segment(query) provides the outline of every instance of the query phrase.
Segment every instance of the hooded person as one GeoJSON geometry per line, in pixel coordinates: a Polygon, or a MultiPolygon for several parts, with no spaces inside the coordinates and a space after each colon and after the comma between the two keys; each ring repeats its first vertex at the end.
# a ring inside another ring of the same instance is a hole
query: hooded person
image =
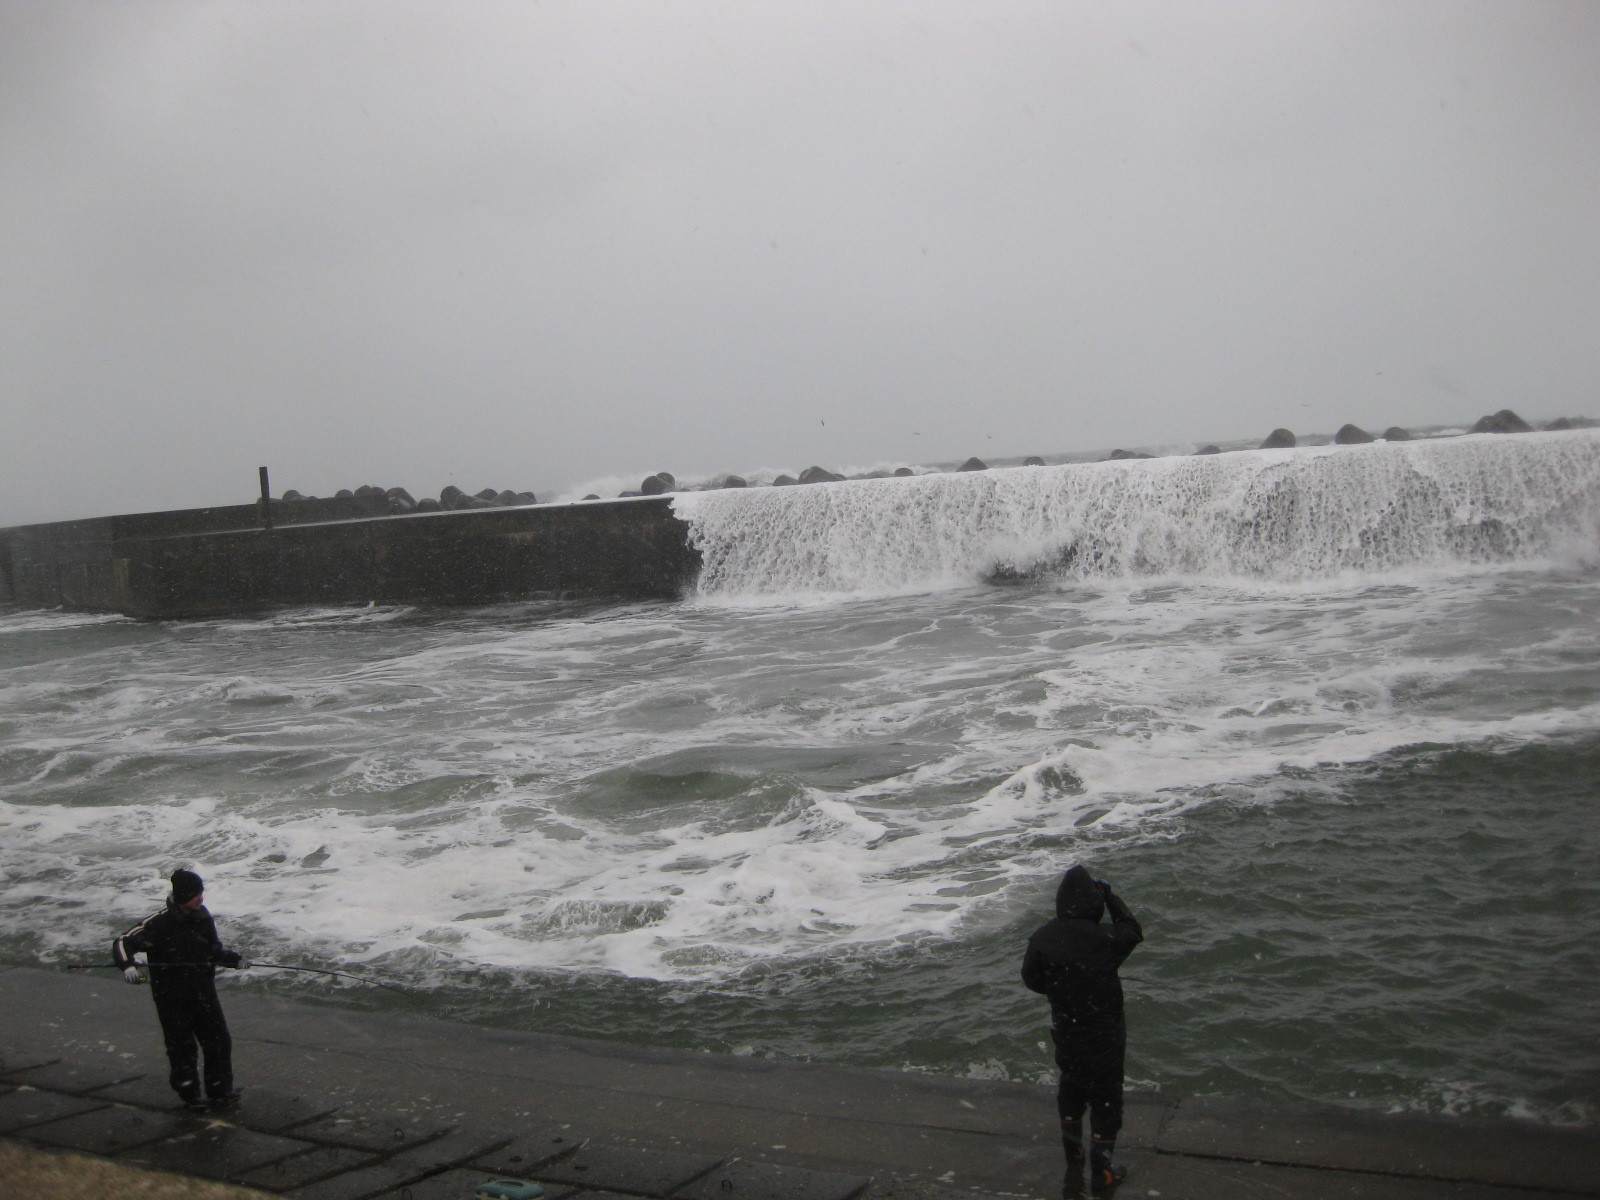
{"type": "Polygon", "coordinates": [[[196,873],[181,869],[171,874],[171,891],[164,906],[113,941],[113,959],[130,985],[144,982],[133,956],[144,952],[154,1001],[170,1066],[169,1082],[185,1106],[192,1108],[230,1103],[238,1099],[232,1078],[231,1039],[215,988],[215,966],[240,969],[248,965],[237,952],[222,947],[211,915],[203,905],[204,883],[196,873]],[[200,1053],[204,1056],[203,1080],[197,1069],[200,1053]]]}
{"type": "Polygon", "coordinates": [[[1080,1188],[1086,1158],[1094,1192],[1109,1192],[1125,1176],[1125,1170],[1112,1162],[1115,1141],[1122,1124],[1124,1064],[1126,1030],[1119,967],[1143,937],[1139,922],[1105,881],[1095,881],[1085,867],[1079,864],[1066,871],[1055,896],[1056,917],[1037,929],[1029,939],[1020,974],[1026,987],[1049,998],[1056,1062],[1060,1071],[1058,1110],[1067,1165],[1067,1191],[1080,1188]],[[1081,1122],[1086,1108],[1090,1113],[1092,1141],[1086,1156],[1081,1122]],[[1101,922],[1108,909],[1112,918],[1109,924],[1101,922]]]}

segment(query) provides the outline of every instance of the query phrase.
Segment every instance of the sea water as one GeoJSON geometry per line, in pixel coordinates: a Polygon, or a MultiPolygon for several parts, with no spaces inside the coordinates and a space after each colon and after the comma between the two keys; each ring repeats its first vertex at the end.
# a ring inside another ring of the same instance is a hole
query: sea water
{"type": "Polygon", "coordinates": [[[675,603],[301,610],[261,618],[159,623],[51,612],[0,611],[0,956],[12,963],[104,962],[110,937],[157,905],[174,866],[199,869],[226,940],[253,959],[350,970],[404,986],[406,995],[290,972],[224,973],[226,986],[524,1028],[746,1054],[1029,1081],[1050,1079],[1046,1005],[1016,978],[1025,938],[1049,913],[1059,873],[1080,860],[1127,898],[1147,935],[1126,965],[1132,1083],[1152,1088],[1589,1123],[1600,1108],[1600,434],[1581,431],[994,471],[677,496],[706,565],[696,592],[675,603]]]}

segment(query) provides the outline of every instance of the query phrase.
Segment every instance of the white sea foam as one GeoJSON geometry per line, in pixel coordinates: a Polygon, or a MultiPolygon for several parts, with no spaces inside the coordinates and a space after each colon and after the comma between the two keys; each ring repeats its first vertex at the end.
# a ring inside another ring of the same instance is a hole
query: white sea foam
{"type": "Polygon", "coordinates": [[[1361,763],[1414,743],[1513,745],[1600,727],[1593,586],[1584,575],[1502,572],[1334,586],[1325,581],[1150,585],[1117,578],[1051,589],[856,602],[847,612],[634,606],[588,620],[405,628],[382,656],[336,658],[279,626],[226,625],[195,626],[164,645],[10,674],[0,696],[10,733],[0,765],[0,925],[42,929],[59,948],[99,939],[108,913],[134,920],[159,876],[184,860],[204,868],[220,905],[266,958],[289,947],[355,962],[608,970],[651,977],[718,978],[756,961],[959,936],[964,927],[1008,919],[1035,883],[1090,846],[1169,836],[1182,814],[1222,798],[1269,804],[1329,764],[1361,763]],[[83,907],[54,910],[65,893],[83,907]]]}
{"type": "Polygon", "coordinates": [[[999,572],[1013,576],[1042,571],[1079,579],[1134,577],[1293,580],[1376,574],[1414,568],[1559,560],[1593,562],[1600,556],[1600,430],[1509,436],[1481,435],[1439,440],[996,470],[790,488],[684,494],[673,499],[705,561],[698,588],[704,597],[745,599],[818,595],[893,595],[963,587],[999,572]]]}
{"type": "Polygon", "coordinates": [[[207,623],[220,628],[257,632],[263,629],[315,629],[385,623],[403,618],[416,610],[412,606],[398,605],[380,605],[370,602],[362,606],[346,606],[326,608],[296,608],[279,610],[266,616],[244,619],[222,618],[207,623]]]}
{"type": "Polygon", "coordinates": [[[97,614],[47,610],[0,611],[0,635],[64,631],[98,625],[135,624],[132,619],[116,614],[97,614]]]}

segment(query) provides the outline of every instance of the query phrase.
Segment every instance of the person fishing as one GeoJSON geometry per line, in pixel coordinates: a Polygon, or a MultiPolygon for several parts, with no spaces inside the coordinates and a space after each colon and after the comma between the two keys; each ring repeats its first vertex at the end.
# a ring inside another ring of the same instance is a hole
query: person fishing
{"type": "Polygon", "coordinates": [[[211,913],[204,907],[204,883],[198,874],[181,868],[171,875],[171,892],[164,907],[112,941],[112,959],[130,985],[145,982],[133,955],[146,954],[152,993],[170,1066],[169,1082],[186,1108],[194,1109],[231,1104],[239,1099],[233,1083],[230,1036],[215,986],[215,966],[242,969],[249,966],[237,952],[222,947],[211,913]],[[204,1054],[203,1092],[197,1069],[198,1054],[204,1054]]]}
{"type": "Polygon", "coordinates": [[[1144,937],[1139,923],[1106,881],[1095,881],[1083,865],[1075,865],[1064,874],[1055,897],[1056,917],[1037,929],[1029,939],[1021,970],[1022,981],[1028,989],[1046,996],[1050,1002],[1055,1059],[1060,1072],[1057,1103],[1067,1167],[1064,1195],[1080,1194],[1086,1159],[1093,1194],[1107,1195],[1126,1176],[1126,1169],[1113,1162],[1114,1144],[1122,1123],[1126,1027],[1119,967],[1144,937]],[[1092,1142],[1086,1157],[1081,1123],[1086,1108],[1090,1115],[1092,1142]],[[1108,926],[1100,921],[1108,908],[1112,919],[1108,926]]]}

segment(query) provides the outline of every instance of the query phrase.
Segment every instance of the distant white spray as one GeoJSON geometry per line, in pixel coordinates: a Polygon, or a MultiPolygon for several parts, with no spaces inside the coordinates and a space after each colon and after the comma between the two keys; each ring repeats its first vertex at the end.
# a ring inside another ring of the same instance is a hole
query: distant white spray
{"type": "Polygon", "coordinates": [[[814,594],[893,594],[967,585],[987,577],[1050,573],[1081,577],[1164,576],[1298,580],[1429,565],[1494,563],[1595,555],[1600,524],[1600,430],[1511,436],[1483,435],[1430,441],[1022,468],[783,488],[681,495],[674,501],[703,557],[700,594],[728,598],[814,594]]]}

